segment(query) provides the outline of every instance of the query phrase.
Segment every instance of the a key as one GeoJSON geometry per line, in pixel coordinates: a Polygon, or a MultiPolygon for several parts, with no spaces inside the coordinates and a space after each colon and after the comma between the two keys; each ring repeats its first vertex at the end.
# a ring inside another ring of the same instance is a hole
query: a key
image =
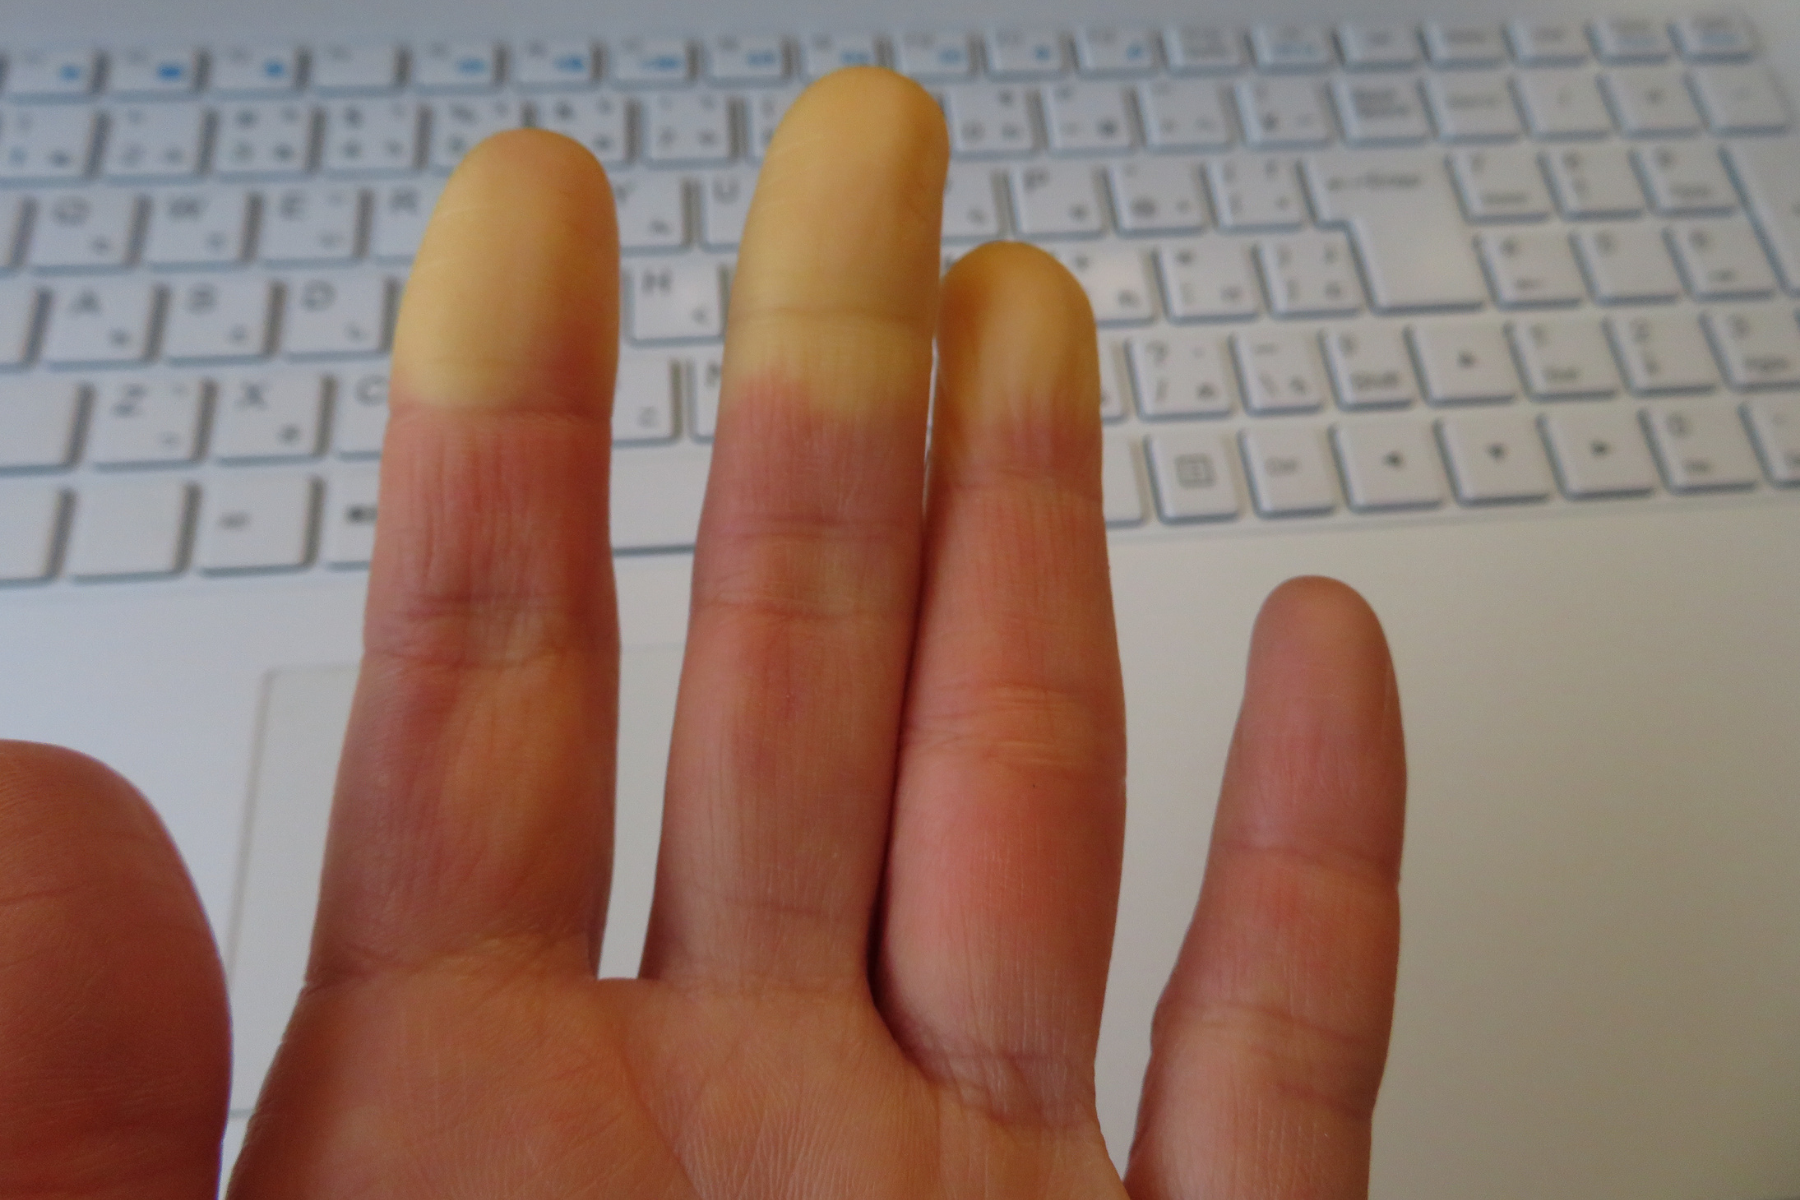
{"type": "Polygon", "coordinates": [[[6,111],[0,129],[0,182],[55,182],[79,178],[87,174],[93,146],[95,114],[85,107],[34,107],[12,106],[6,111]]]}
{"type": "Polygon", "coordinates": [[[227,376],[219,379],[212,455],[222,462],[268,462],[314,458],[322,452],[326,378],[314,372],[278,371],[227,376]]]}
{"type": "Polygon", "coordinates": [[[350,568],[367,566],[372,558],[378,510],[379,474],[373,468],[341,471],[330,479],[324,515],[323,560],[331,567],[350,568]]]}
{"type": "Polygon", "coordinates": [[[723,333],[723,308],[719,267],[714,262],[685,260],[676,262],[640,262],[629,269],[631,299],[629,331],[633,342],[654,343],[717,339],[723,333]]]}
{"type": "Polygon", "coordinates": [[[1168,79],[1144,85],[1139,90],[1147,144],[1154,149],[1165,151],[1219,150],[1229,147],[1233,137],[1219,84],[1208,79],[1168,79]]]}
{"type": "Polygon", "coordinates": [[[1791,486],[1800,485],[1800,397],[1788,395],[1752,397],[1744,406],[1744,415],[1756,441],[1760,457],[1770,480],[1779,485],[1791,486]]]}
{"type": "Polygon", "coordinates": [[[1141,524],[1145,518],[1141,478],[1140,454],[1132,438],[1120,434],[1107,434],[1103,441],[1102,468],[1102,493],[1104,521],[1109,528],[1125,527],[1141,524]]]}
{"type": "Polygon", "coordinates": [[[200,453],[206,391],[203,380],[189,376],[168,376],[151,379],[104,380],[97,386],[88,444],[88,462],[103,467],[162,465],[195,461],[200,453]]]}
{"type": "Polygon", "coordinates": [[[678,248],[686,243],[686,188],[682,178],[669,173],[618,175],[611,180],[616,209],[621,248],[625,250],[661,250],[678,248]]]}
{"type": "Polygon", "coordinates": [[[0,367],[15,367],[23,365],[30,353],[39,305],[39,293],[34,287],[0,287],[0,367]]]}
{"type": "Polygon", "coordinates": [[[1220,226],[1229,229],[1284,229],[1298,227],[1305,218],[1305,208],[1298,182],[1295,159],[1279,156],[1209,158],[1206,171],[1220,226]]]}
{"type": "Polygon", "coordinates": [[[227,105],[218,112],[212,163],[214,173],[222,177],[290,177],[305,173],[311,166],[309,159],[313,134],[313,109],[303,104],[277,101],[253,101],[227,105]]]}
{"type": "Polygon", "coordinates": [[[1562,492],[1572,500],[1649,494],[1655,488],[1656,472],[1642,433],[1628,409],[1610,405],[1586,405],[1560,409],[1541,418],[1562,492]]]}
{"type": "Polygon", "coordinates": [[[1246,140],[1251,146],[1271,148],[1320,145],[1330,140],[1332,129],[1320,86],[1310,78],[1263,78],[1242,80],[1236,87],[1236,98],[1246,140]]]}
{"type": "Polygon", "coordinates": [[[1716,149],[1705,144],[1671,142],[1638,149],[1635,156],[1653,208],[1660,213],[1675,215],[1730,213],[1736,209],[1737,197],[1716,149]]]}
{"type": "Polygon", "coordinates": [[[662,355],[625,355],[619,359],[612,415],[612,441],[615,446],[669,441],[675,437],[676,387],[677,373],[671,359],[662,355]]]}
{"type": "Polygon", "coordinates": [[[1555,67],[1518,72],[1515,83],[1530,129],[1535,136],[1545,138],[1600,137],[1612,132],[1612,119],[1592,71],[1580,68],[1555,67]]]}
{"type": "Polygon", "coordinates": [[[1507,58],[1507,47],[1499,27],[1485,22],[1459,22],[1431,21],[1424,26],[1424,40],[1428,56],[1435,65],[1457,67],[1485,67],[1499,65],[1507,58]]]}
{"type": "Polygon", "coordinates": [[[614,553],[664,549],[690,549],[694,545],[707,483],[710,456],[698,447],[696,452],[642,456],[620,454],[612,464],[610,496],[610,540],[614,553]]]}
{"type": "Polygon", "coordinates": [[[1791,153],[1786,144],[1739,142],[1727,148],[1726,153],[1732,172],[1743,189],[1748,209],[1772,254],[1789,291],[1800,290],[1800,158],[1791,153]]]}
{"type": "Polygon", "coordinates": [[[395,44],[379,42],[353,42],[349,43],[332,43],[316,47],[311,54],[310,84],[315,91],[327,95],[378,92],[390,90],[399,82],[401,56],[395,44]]]}
{"type": "Polygon", "coordinates": [[[420,107],[415,101],[392,99],[356,99],[330,103],[323,108],[320,165],[327,174],[354,176],[411,172],[415,168],[419,155],[420,107]]]}
{"type": "Polygon", "coordinates": [[[692,417],[690,432],[699,441],[711,441],[716,434],[722,390],[723,364],[722,350],[702,351],[691,360],[689,375],[692,392],[692,417]]]}
{"type": "Polygon", "coordinates": [[[1395,151],[1378,153],[1324,153],[1308,156],[1305,173],[1320,225],[1345,227],[1356,243],[1375,308],[1383,313],[1479,307],[1486,299],[1487,287],[1470,248],[1466,225],[1439,155],[1421,151],[1395,151]]]}
{"type": "Polygon", "coordinates": [[[1232,342],[1247,411],[1258,414],[1317,411],[1326,400],[1328,390],[1315,336],[1292,329],[1259,329],[1232,334],[1232,342]]]}
{"type": "Polygon", "coordinates": [[[286,264],[348,262],[360,256],[363,198],[360,188],[338,185],[303,185],[275,189],[265,194],[260,225],[260,257],[266,262],[286,264]]]}
{"type": "Polygon", "coordinates": [[[1631,136],[1685,135],[1700,132],[1701,120],[1680,71],[1661,67],[1622,67],[1607,73],[1605,81],[1622,131],[1631,136]]]}
{"type": "Polygon", "coordinates": [[[1392,325],[1369,324],[1329,331],[1323,337],[1327,361],[1341,407],[1349,409],[1404,407],[1413,403],[1419,392],[1413,367],[1400,330],[1392,325]]]}
{"type": "Polygon", "coordinates": [[[1429,403],[1441,404],[1491,403],[1512,400],[1517,393],[1518,382],[1503,330],[1497,322],[1472,320],[1421,322],[1407,331],[1429,403]]]}
{"type": "Polygon", "coordinates": [[[725,250],[736,248],[742,237],[755,184],[755,174],[749,170],[717,171],[703,178],[699,184],[701,241],[709,248],[725,250]]]}
{"type": "Polygon", "coordinates": [[[1118,85],[1098,82],[1070,82],[1048,89],[1043,94],[1045,123],[1051,150],[1057,153],[1117,152],[1130,149],[1134,141],[1125,90],[1118,85]]]}
{"type": "Polygon", "coordinates": [[[125,267],[134,248],[140,206],[136,195],[124,191],[97,190],[49,193],[40,199],[29,255],[30,264],[43,270],[104,270],[125,267]]]}
{"type": "Polygon", "coordinates": [[[1260,241],[1257,251],[1272,313],[1281,316],[1349,315],[1362,309],[1362,290],[1348,241],[1343,234],[1330,231],[1310,231],[1260,241]]]}
{"type": "Polygon", "coordinates": [[[1439,433],[1458,502],[1464,505],[1529,502],[1547,499],[1554,487],[1548,462],[1535,422],[1518,413],[1467,414],[1441,419],[1439,433]]]}
{"type": "Polygon", "coordinates": [[[426,225],[443,186],[440,182],[428,179],[414,182],[388,184],[373,189],[371,208],[371,223],[368,241],[370,255],[380,261],[409,262],[417,253],[426,225]]]}
{"type": "Polygon", "coordinates": [[[116,179],[177,179],[196,175],[201,169],[201,156],[206,134],[206,114],[199,105],[162,103],[125,106],[111,111],[100,167],[102,175],[116,179]]]}
{"type": "Polygon", "coordinates": [[[597,60],[594,44],[586,38],[533,39],[520,44],[510,58],[511,73],[514,85],[527,90],[579,89],[591,85],[596,72],[597,60]]]}
{"type": "Polygon", "coordinates": [[[1421,57],[1417,35],[1411,26],[1397,24],[1342,23],[1338,28],[1337,37],[1346,67],[1363,70],[1405,67],[1415,65],[1421,57]]]}
{"type": "Polygon", "coordinates": [[[1643,417],[1667,486],[1678,493],[1749,488],[1755,484],[1758,474],[1757,462],[1738,414],[1728,409],[1692,402],[1662,402],[1645,408],[1643,417]]]}
{"type": "Polygon", "coordinates": [[[1468,218],[1477,221],[1535,221],[1549,216],[1551,204],[1536,156],[1527,150],[1510,147],[1458,150],[1450,156],[1452,172],[1468,218]]]}
{"type": "Polygon", "coordinates": [[[796,88],[763,90],[748,98],[745,103],[748,135],[745,153],[747,158],[760,162],[788,108],[800,93],[796,88]]]}
{"type": "Polygon", "coordinates": [[[496,133],[523,126],[525,118],[523,105],[514,98],[501,96],[446,99],[434,105],[429,123],[429,165],[436,170],[446,172],[453,169],[479,142],[496,133]]]}
{"type": "Polygon", "coordinates": [[[42,352],[44,360],[53,365],[107,365],[142,361],[147,357],[156,297],[155,287],[147,280],[123,279],[80,283],[59,289],[52,300],[42,352]]]}
{"type": "Polygon", "coordinates": [[[1425,89],[1440,137],[1454,141],[1502,141],[1516,139],[1522,132],[1517,109],[1505,72],[1471,70],[1433,73],[1425,80],[1425,89]]]}
{"type": "Polygon", "coordinates": [[[317,487],[312,478],[287,475],[221,477],[210,484],[204,496],[195,563],[206,574],[298,570],[311,560],[317,487]]]}
{"type": "Polygon", "coordinates": [[[116,95],[134,97],[168,97],[191,93],[195,88],[199,73],[197,56],[192,46],[143,47],[133,46],[111,55],[107,77],[108,90],[116,95]]]}
{"type": "Polygon", "coordinates": [[[163,356],[171,362],[239,361],[262,358],[268,353],[274,290],[266,280],[232,277],[182,280],[171,287],[163,339],[163,356]]]}
{"type": "Polygon", "coordinates": [[[809,79],[817,79],[830,72],[844,67],[881,65],[881,49],[879,40],[874,34],[845,32],[841,33],[815,33],[801,40],[801,66],[803,75],[809,79]]]}
{"type": "Polygon", "coordinates": [[[1135,76],[1149,73],[1156,65],[1152,37],[1146,30],[1107,26],[1088,26],[1077,30],[1075,39],[1077,69],[1084,75],[1099,76],[1135,76]]]}
{"type": "Polygon", "coordinates": [[[1566,236],[1557,231],[1520,231],[1480,235],[1477,241],[1498,303],[1507,307],[1571,304],[1582,300],[1586,289],[1574,260],[1566,236]]]}
{"type": "Polygon", "coordinates": [[[208,86],[214,93],[226,95],[279,95],[291,92],[297,87],[300,75],[300,50],[292,43],[268,43],[259,45],[242,44],[225,46],[213,52],[209,58],[208,86]]]}
{"type": "Polygon", "coordinates": [[[1198,231],[1203,223],[1203,210],[1198,176],[1191,162],[1178,159],[1142,158],[1115,165],[1109,172],[1116,219],[1120,231],[1131,233],[1177,233],[1198,231]]]}
{"type": "Polygon", "coordinates": [[[1625,151],[1617,146],[1559,148],[1545,156],[1545,166],[1560,209],[1565,216],[1581,218],[1634,216],[1643,210],[1643,196],[1625,151]]]}
{"type": "Polygon", "coordinates": [[[358,458],[378,456],[381,452],[388,416],[388,377],[385,370],[377,368],[340,374],[334,381],[332,406],[335,453],[342,458],[358,458]]]}
{"type": "Polygon", "coordinates": [[[286,289],[286,305],[282,325],[282,346],[289,358],[375,354],[386,350],[390,285],[383,277],[321,275],[294,279],[286,289]]]}
{"type": "Polygon", "coordinates": [[[34,486],[0,488],[0,584],[32,583],[50,578],[56,567],[56,556],[67,498],[61,489],[34,486]]]}
{"type": "Polygon", "coordinates": [[[705,69],[708,77],[716,82],[743,83],[763,83],[778,82],[787,76],[787,53],[784,39],[776,35],[749,35],[727,34],[713,37],[706,46],[705,69]]]}
{"type": "Polygon", "coordinates": [[[1607,328],[1630,390],[1639,394],[1708,391],[1718,386],[1719,378],[1708,344],[1694,316],[1684,312],[1638,312],[1608,317],[1607,328]]]}
{"type": "Polygon", "coordinates": [[[1225,436],[1210,430],[1160,430],[1146,441],[1158,511],[1163,520],[1170,522],[1225,520],[1237,517],[1241,509],[1232,446],[1225,436]]]}
{"type": "Polygon", "coordinates": [[[1101,337],[1097,350],[1100,391],[1100,415],[1103,422],[1113,423],[1123,420],[1126,415],[1131,383],[1125,345],[1117,340],[1101,337]]]}
{"type": "Polygon", "coordinates": [[[898,71],[920,81],[952,81],[968,77],[972,71],[973,59],[968,36],[960,32],[916,30],[905,34],[897,40],[895,66],[898,71]]]}
{"type": "Polygon", "coordinates": [[[1026,89],[1013,86],[964,85],[947,89],[945,95],[946,112],[954,155],[966,158],[995,157],[1028,153],[1036,149],[1036,137],[1026,89]]]}
{"type": "Polygon", "coordinates": [[[9,270],[14,266],[31,206],[28,196],[21,193],[0,193],[0,273],[9,270]]]}
{"type": "Polygon", "coordinates": [[[1429,139],[1432,131],[1415,81],[1410,78],[1368,78],[1346,74],[1334,81],[1332,93],[1347,142],[1365,145],[1417,143],[1429,139]]]}
{"type": "Polygon", "coordinates": [[[1601,59],[1608,62],[1662,62],[1673,52],[1668,32],[1661,20],[1638,16],[1616,16],[1597,20],[1593,26],[1594,44],[1601,59]]]}
{"type": "Polygon", "coordinates": [[[1730,386],[1739,390],[1800,386],[1800,328],[1791,309],[1756,307],[1738,307],[1705,313],[1704,321],[1730,386]]]}
{"type": "Polygon", "coordinates": [[[1726,299],[1755,298],[1771,294],[1776,288],[1776,281],[1768,260],[1753,230],[1746,221],[1691,221],[1669,229],[1669,239],[1678,264],[1692,294],[1700,299],[1726,299]]]}
{"type": "Polygon", "coordinates": [[[1260,309],[1259,290],[1254,280],[1247,244],[1234,239],[1213,237],[1174,242],[1161,248],[1157,256],[1166,312],[1171,320],[1213,320],[1256,316],[1260,309]]]}
{"type": "Polygon", "coordinates": [[[1585,318],[1536,318],[1515,323],[1511,328],[1514,349],[1530,395],[1541,400],[1610,396],[1618,390],[1619,382],[1610,349],[1599,322],[1585,318]]]}
{"type": "Polygon", "coordinates": [[[659,163],[712,164],[728,162],[733,156],[731,107],[725,97],[712,92],[680,92],[648,96],[641,104],[644,133],[644,155],[650,161],[659,163]]]}
{"type": "Polygon", "coordinates": [[[1128,246],[1109,246],[1102,248],[1080,248],[1059,252],[1057,257],[1082,286],[1088,297],[1096,322],[1101,325],[1144,324],[1154,316],[1153,291],[1146,273],[1144,261],[1138,249],[1128,246]]]}
{"type": "Polygon", "coordinates": [[[1578,227],[1572,237],[1596,299],[1603,303],[1629,303],[1673,300],[1680,295],[1683,287],[1669,254],[1666,243],[1654,228],[1640,225],[1578,227]]]}
{"type": "Polygon", "coordinates": [[[416,48],[412,56],[411,79],[414,86],[422,90],[437,91],[485,90],[498,83],[500,62],[498,45],[490,41],[471,39],[430,41],[416,48]]]}
{"type": "Polygon", "coordinates": [[[1528,18],[1517,18],[1508,24],[1508,39],[1519,62],[1534,65],[1552,65],[1580,63],[1588,58],[1588,43],[1580,24],[1563,20],[1528,18]]]}
{"type": "Polygon", "coordinates": [[[1684,57],[1699,61],[1728,61],[1749,56],[1755,50],[1755,38],[1748,24],[1738,15],[1719,12],[1703,12],[1685,17],[1675,22],[1674,29],[1676,40],[1684,57]]]}
{"type": "Polygon", "coordinates": [[[1709,129],[1716,134],[1763,134],[1784,132],[1790,123],[1787,109],[1774,80],[1766,68],[1747,66],[1708,66],[1692,70],[1690,77],[1709,129]]]}
{"type": "Polygon", "coordinates": [[[250,215],[250,195],[245,189],[211,187],[162,191],[151,194],[142,259],[151,266],[223,266],[241,261],[246,254],[250,215]]]}
{"type": "Polygon", "coordinates": [[[1264,71],[1317,71],[1329,68],[1335,60],[1328,31],[1315,25],[1263,23],[1251,29],[1251,48],[1257,66],[1264,71]]]}
{"type": "Polygon", "coordinates": [[[90,485],[83,489],[76,506],[65,569],[76,580],[166,576],[181,571],[186,557],[193,488],[180,480],[160,479],[90,485]]]}
{"type": "Polygon", "coordinates": [[[569,96],[559,96],[539,101],[536,108],[539,125],[569,137],[584,145],[602,163],[610,166],[625,162],[629,155],[628,123],[629,119],[628,105],[624,99],[609,93],[598,93],[569,96]]]}
{"type": "Polygon", "coordinates": [[[1345,423],[1333,427],[1332,436],[1341,470],[1349,507],[1358,512],[1376,512],[1439,507],[1445,500],[1445,485],[1429,426],[1417,421],[1388,419],[1345,423]]]}
{"type": "Polygon", "coordinates": [[[81,425],[83,390],[76,382],[64,378],[42,377],[29,379],[0,379],[0,474],[61,469],[74,462],[81,425]]]}
{"type": "Polygon", "coordinates": [[[86,46],[65,45],[23,50],[10,55],[7,64],[6,89],[10,99],[72,99],[92,94],[98,75],[98,61],[96,53],[86,46]]]}
{"type": "Polygon", "coordinates": [[[1085,165],[1047,163],[1016,169],[1012,173],[1016,226],[1024,234],[1039,236],[1093,236],[1104,231],[1104,216],[1093,170],[1085,165]]]}
{"type": "Polygon", "coordinates": [[[1051,78],[1066,70],[1066,55],[1061,35],[1049,29],[1012,29],[995,31],[988,36],[986,44],[988,71],[994,78],[1011,79],[1051,78]]]}
{"type": "Polygon", "coordinates": [[[1256,508],[1262,515],[1271,517],[1327,514],[1336,508],[1336,499],[1327,452],[1317,432],[1307,427],[1264,426],[1247,429],[1241,435],[1242,451],[1256,508]]]}
{"type": "Polygon", "coordinates": [[[952,164],[947,172],[942,221],[942,239],[950,242],[987,240],[1000,236],[999,210],[996,203],[993,177],[987,166],[952,164]]]}
{"type": "Polygon", "coordinates": [[[615,82],[627,85],[677,85],[687,81],[691,73],[691,47],[685,38],[670,36],[628,37],[617,43],[610,67],[611,77],[615,82]]]}
{"type": "Polygon", "coordinates": [[[1133,386],[1139,411],[1147,418],[1206,416],[1224,416],[1232,410],[1235,388],[1225,340],[1211,333],[1171,331],[1129,339],[1128,350],[1133,386]]]}

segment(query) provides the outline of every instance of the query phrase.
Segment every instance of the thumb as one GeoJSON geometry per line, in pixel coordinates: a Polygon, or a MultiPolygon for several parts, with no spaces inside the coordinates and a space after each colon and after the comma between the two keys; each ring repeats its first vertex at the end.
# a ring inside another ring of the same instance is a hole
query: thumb
{"type": "Polygon", "coordinates": [[[122,778],[90,759],[53,747],[0,740],[0,1199],[53,1196],[68,1200],[207,1200],[216,1195],[219,1149],[228,1096],[229,1036],[222,968],[205,917],[173,845],[146,801],[122,778]]]}

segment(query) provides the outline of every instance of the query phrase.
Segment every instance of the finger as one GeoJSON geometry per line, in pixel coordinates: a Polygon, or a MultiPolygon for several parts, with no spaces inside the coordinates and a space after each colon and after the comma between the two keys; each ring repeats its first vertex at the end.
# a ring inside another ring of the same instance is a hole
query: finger
{"type": "Polygon", "coordinates": [[[617,258],[612,199],[603,173],[582,147],[552,134],[520,131],[494,138],[471,153],[446,186],[413,269],[395,340],[391,420],[385,444],[378,539],[371,571],[364,658],[333,813],[312,971],[315,982],[480,950],[553,954],[572,967],[592,969],[609,876],[617,642],[607,520],[610,395],[616,350],[617,258]]]}
{"type": "Polygon", "coordinates": [[[669,771],[661,856],[644,965],[648,976],[866,982],[868,930],[887,828],[896,738],[916,599],[926,414],[938,269],[938,227],[948,141],[941,112],[918,86],[887,72],[863,68],[829,76],[796,100],[765,157],[733,287],[721,411],[695,566],[694,598],[669,771]]]}
{"type": "Polygon", "coordinates": [[[0,1196],[108,1200],[208,1200],[215,1196],[229,1082],[229,1037],[223,974],[206,919],[174,847],[151,809],[129,784],[92,760],[47,746],[0,741],[0,1196]]]}
{"type": "Polygon", "coordinates": [[[1265,604],[1253,637],[1245,698],[1226,772],[1200,903],[1154,1023],[1151,1061],[1127,1181],[1134,1200],[1319,1200],[1365,1196],[1368,1184],[1370,1119],[1385,1060],[1392,1010],[1399,936],[1398,875],[1404,815],[1405,768],[1397,690],[1380,624],[1356,592],[1330,580],[1304,579],[1284,583],[1265,604]]]}
{"type": "Polygon", "coordinates": [[[893,825],[878,976],[881,1006],[898,1039],[929,1075],[1000,1116],[1062,1122],[1093,1113],[1093,1062],[1117,896],[1124,806],[1123,709],[1101,503],[1096,338],[1088,303],[1075,281],[1048,255],[1020,244],[995,244],[962,259],[944,281],[924,584],[893,825]]]}

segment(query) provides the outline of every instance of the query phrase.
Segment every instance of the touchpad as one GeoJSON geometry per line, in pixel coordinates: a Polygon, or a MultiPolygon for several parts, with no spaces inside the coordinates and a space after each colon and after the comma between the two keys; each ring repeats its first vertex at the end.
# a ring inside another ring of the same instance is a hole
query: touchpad
{"type": "MultiPolygon", "coordinates": [[[[337,765],[350,711],[358,669],[347,666],[272,671],[267,677],[247,823],[246,846],[227,953],[234,1042],[232,1111],[247,1112],[253,1105],[302,985],[310,941],[337,765]]],[[[682,654],[680,646],[626,647],[621,662],[621,694],[632,699],[620,709],[615,849],[612,895],[601,963],[601,975],[634,976],[641,956],[654,876],[665,770],[682,654]]]]}

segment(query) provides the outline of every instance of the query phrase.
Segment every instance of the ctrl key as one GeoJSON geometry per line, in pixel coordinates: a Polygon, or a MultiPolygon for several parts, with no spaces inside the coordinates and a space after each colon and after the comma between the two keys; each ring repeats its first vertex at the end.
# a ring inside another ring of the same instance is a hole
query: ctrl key
{"type": "Polygon", "coordinates": [[[66,500],[64,492],[56,488],[35,486],[0,488],[0,585],[29,583],[47,580],[54,574],[66,500]]]}
{"type": "Polygon", "coordinates": [[[181,481],[161,480],[85,487],[77,503],[66,571],[77,580],[101,580],[167,576],[179,573],[185,562],[193,503],[193,487],[181,481]]]}

